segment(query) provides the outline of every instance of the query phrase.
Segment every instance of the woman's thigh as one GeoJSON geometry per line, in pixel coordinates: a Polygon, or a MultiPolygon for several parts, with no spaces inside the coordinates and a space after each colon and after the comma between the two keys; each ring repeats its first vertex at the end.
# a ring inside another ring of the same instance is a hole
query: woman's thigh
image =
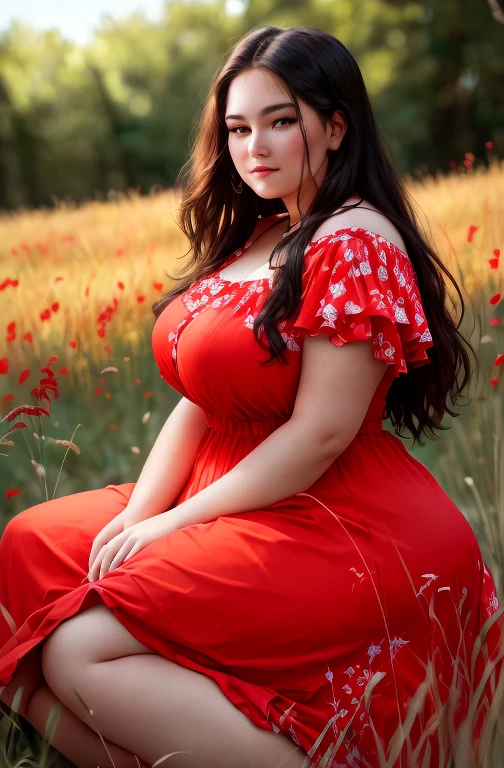
{"type": "Polygon", "coordinates": [[[134,487],[135,482],[77,493],[54,499],[31,507],[16,515],[7,525],[0,540],[0,600],[18,627],[33,612],[79,585],[88,572],[88,565],[92,542],[100,530],[126,507],[134,487]]]}

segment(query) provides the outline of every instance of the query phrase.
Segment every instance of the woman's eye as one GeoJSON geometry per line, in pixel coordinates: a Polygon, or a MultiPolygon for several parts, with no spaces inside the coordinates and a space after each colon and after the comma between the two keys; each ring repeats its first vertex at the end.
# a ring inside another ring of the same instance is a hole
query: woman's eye
{"type": "MultiPolygon", "coordinates": [[[[277,123],[283,121],[288,123],[286,124],[292,124],[296,122],[297,122],[297,118],[278,118],[278,119],[274,121],[273,126],[277,123]]],[[[239,126],[229,129],[229,132],[234,132],[238,134],[239,135],[243,135],[240,133],[238,133],[241,128],[247,128],[244,126],[239,126]]]]}

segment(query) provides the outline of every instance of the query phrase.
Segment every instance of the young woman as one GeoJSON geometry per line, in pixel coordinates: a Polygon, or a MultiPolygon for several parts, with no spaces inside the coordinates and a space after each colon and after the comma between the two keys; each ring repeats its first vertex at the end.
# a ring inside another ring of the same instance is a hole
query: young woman
{"type": "MultiPolygon", "coordinates": [[[[444,266],[422,236],[413,209],[378,131],[358,65],[339,40],[315,28],[266,26],[241,39],[213,81],[197,135],[180,211],[180,223],[192,246],[188,275],[154,307],[153,351],[162,378],[183,395],[155,442],[138,481],[59,498],[24,511],[8,524],[0,544],[3,621],[0,654],[2,697],[43,733],[50,708],[60,701],[63,708],[52,744],[81,768],[106,766],[105,745],[118,768],[151,763],[171,752],[170,765],[192,768],[261,768],[353,765],[448,765],[453,735],[468,713],[469,697],[481,678],[482,664],[470,665],[476,639],[486,621],[500,617],[493,583],[469,524],[424,465],[411,456],[397,435],[407,430],[416,442],[437,428],[471,376],[467,347],[445,305],[444,266]],[[397,434],[383,428],[388,417],[397,434]]],[[[484,707],[479,705],[464,742],[477,744],[484,707]]],[[[500,627],[494,620],[491,653],[497,659],[500,627]]]]}

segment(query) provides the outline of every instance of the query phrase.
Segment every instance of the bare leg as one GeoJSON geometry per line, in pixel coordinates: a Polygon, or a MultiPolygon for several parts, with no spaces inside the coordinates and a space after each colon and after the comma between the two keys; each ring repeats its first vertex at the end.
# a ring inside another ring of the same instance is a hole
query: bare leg
{"type": "Polygon", "coordinates": [[[86,723],[91,719],[76,696],[75,690],[93,712],[93,720],[102,735],[121,745],[150,765],[169,753],[183,751],[187,754],[176,754],[165,760],[167,768],[281,768],[308,768],[312,761],[285,735],[258,728],[228,700],[215,682],[208,677],[178,665],[156,654],[138,654],[95,663],[88,662],[75,669],[69,681],[68,674],[46,679],[64,703],[86,723]]]}
{"type": "Polygon", "coordinates": [[[65,707],[43,681],[36,689],[30,699],[25,717],[35,728],[38,732],[44,735],[48,718],[52,708],[58,704],[62,707],[50,745],[80,768],[113,768],[139,768],[140,764],[134,755],[118,746],[103,738],[104,744],[98,734],[86,725],[75,715],[65,707]]]}
{"type": "Polygon", "coordinates": [[[41,646],[39,644],[22,658],[18,662],[14,675],[10,683],[2,689],[0,687],[0,700],[24,717],[30,697],[37,686],[43,679],[41,663],[41,646]],[[16,694],[20,688],[24,689],[17,696],[18,700],[14,708],[13,705],[16,694]]]}
{"type": "Polygon", "coordinates": [[[49,689],[41,673],[40,660],[41,645],[39,645],[19,661],[15,674],[11,682],[5,687],[0,695],[0,699],[12,709],[13,700],[18,689],[22,686],[23,690],[21,700],[15,711],[27,720],[41,735],[45,735],[47,720],[51,710],[57,703],[62,707],[53,737],[50,742],[55,749],[74,763],[79,768],[112,768],[112,763],[107,754],[108,749],[116,768],[138,768],[139,763],[133,755],[104,738],[105,747],[99,735],[61,703],[54,693],[49,689]]]}

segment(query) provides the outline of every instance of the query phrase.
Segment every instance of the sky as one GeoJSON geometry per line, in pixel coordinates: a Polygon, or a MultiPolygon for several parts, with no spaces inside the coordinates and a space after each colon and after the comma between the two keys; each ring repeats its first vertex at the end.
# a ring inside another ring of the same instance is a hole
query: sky
{"type": "Polygon", "coordinates": [[[153,21],[160,20],[163,6],[163,0],[83,0],[82,2],[73,0],[0,0],[0,34],[8,28],[12,20],[16,19],[28,22],[37,29],[44,30],[55,27],[62,31],[63,36],[81,44],[86,44],[92,41],[92,29],[99,24],[102,13],[108,13],[115,18],[126,18],[136,11],[144,11],[146,16],[153,21]]]}

